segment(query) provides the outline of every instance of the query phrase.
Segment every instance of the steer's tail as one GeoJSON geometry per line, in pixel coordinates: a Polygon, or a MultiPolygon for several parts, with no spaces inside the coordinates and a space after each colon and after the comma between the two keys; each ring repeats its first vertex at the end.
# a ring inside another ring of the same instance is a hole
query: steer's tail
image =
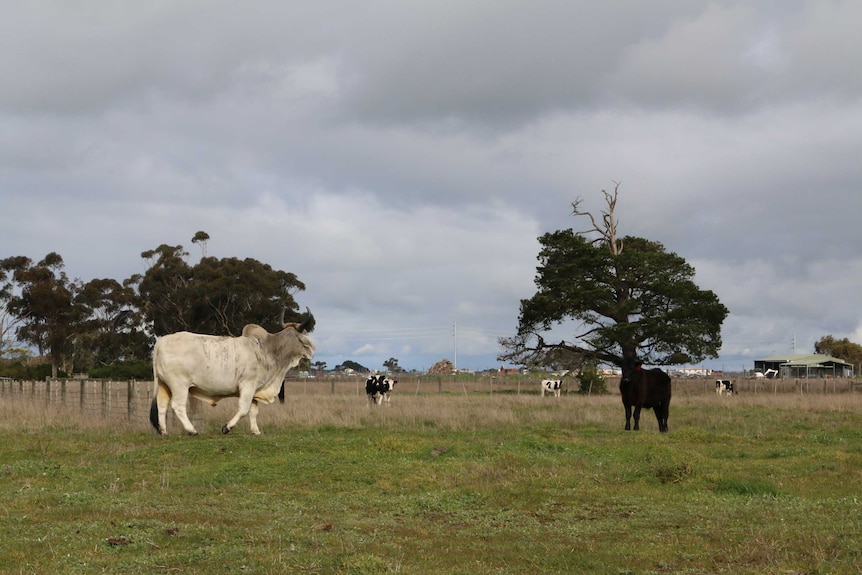
{"type": "Polygon", "coordinates": [[[158,415],[158,410],[157,399],[158,398],[154,397],[151,403],[149,418],[151,423],[158,433],[160,431],[158,415]]]}

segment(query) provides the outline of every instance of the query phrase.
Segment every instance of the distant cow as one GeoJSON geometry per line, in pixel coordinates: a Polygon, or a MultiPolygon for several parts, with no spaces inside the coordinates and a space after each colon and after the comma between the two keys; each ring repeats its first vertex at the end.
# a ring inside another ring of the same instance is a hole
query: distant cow
{"type": "Polygon", "coordinates": [[[384,402],[389,404],[391,399],[391,393],[398,382],[383,375],[371,375],[366,380],[366,392],[369,406],[374,405],[379,405],[384,402]]]}
{"type": "Polygon", "coordinates": [[[541,394],[543,398],[546,392],[553,393],[555,397],[560,397],[562,384],[562,380],[543,380],[541,383],[541,394]]]}
{"type": "Polygon", "coordinates": [[[729,395],[733,395],[736,393],[735,391],[733,382],[730,380],[716,380],[715,386],[716,392],[719,396],[726,392],[729,395]]]}
{"type": "Polygon", "coordinates": [[[166,414],[169,403],[187,433],[194,435],[198,433],[188,418],[186,408],[189,395],[214,405],[225,397],[238,397],[238,409],[234,417],[223,426],[222,432],[227,435],[243,416],[248,415],[252,434],[261,434],[256,421],[259,402],[272,403],[279,392],[287,371],[297,365],[303,358],[312,359],[315,348],[313,343],[305,334],[314,319],[308,309],[301,323],[282,323],[284,330],[274,334],[255,324],[246,325],[240,337],[222,337],[181,332],[163,336],[156,343],[153,354],[154,394],[150,412],[151,423],[161,435],[166,435],[166,414]]]}
{"type": "Polygon", "coordinates": [[[664,433],[668,431],[669,404],[671,397],[671,379],[666,373],[659,369],[644,370],[638,363],[634,369],[624,371],[620,384],[621,397],[625,408],[626,421],[625,430],[631,430],[630,421],[633,414],[634,420],[634,430],[639,430],[640,413],[642,408],[653,409],[657,419],[660,432],[664,433]]]}

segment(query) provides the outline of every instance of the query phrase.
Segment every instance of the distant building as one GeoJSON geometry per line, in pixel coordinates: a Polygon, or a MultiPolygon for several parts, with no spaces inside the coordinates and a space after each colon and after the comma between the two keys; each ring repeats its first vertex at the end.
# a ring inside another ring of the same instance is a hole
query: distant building
{"type": "Polygon", "coordinates": [[[673,372],[674,376],[679,377],[687,378],[708,377],[713,375],[713,370],[707,368],[697,367],[687,367],[678,369],[673,372]]]}
{"type": "Polygon", "coordinates": [[[780,378],[816,378],[853,377],[854,373],[853,365],[840,359],[822,354],[812,354],[794,355],[790,354],[769,357],[754,361],[754,372],[765,373],[769,370],[777,370],[780,378]]]}

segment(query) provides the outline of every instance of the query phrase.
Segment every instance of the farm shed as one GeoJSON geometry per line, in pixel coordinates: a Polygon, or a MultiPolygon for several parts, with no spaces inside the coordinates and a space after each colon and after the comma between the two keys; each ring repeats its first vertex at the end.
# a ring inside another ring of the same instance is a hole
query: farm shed
{"type": "Polygon", "coordinates": [[[754,361],[754,371],[765,372],[768,368],[777,370],[780,378],[815,378],[850,377],[854,375],[853,365],[837,358],[821,354],[805,354],[799,355],[774,356],[754,361]]]}

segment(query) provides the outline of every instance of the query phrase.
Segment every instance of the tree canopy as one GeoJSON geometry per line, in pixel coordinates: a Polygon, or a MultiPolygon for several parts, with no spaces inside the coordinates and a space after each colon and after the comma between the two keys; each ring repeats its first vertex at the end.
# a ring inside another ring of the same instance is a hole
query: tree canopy
{"type": "Polygon", "coordinates": [[[337,371],[344,371],[350,369],[356,372],[361,372],[363,373],[371,371],[368,368],[352,360],[346,360],[334,368],[337,371]]]}
{"type": "Polygon", "coordinates": [[[815,353],[826,354],[841,359],[855,366],[862,364],[862,345],[851,342],[848,338],[836,339],[831,334],[823,337],[814,345],[815,353]]]}
{"type": "Polygon", "coordinates": [[[155,336],[183,330],[218,335],[239,335],[246,324],[255,322],[271,331],[282,329],[279,322],[283,314],[288,320],[299,319],[299,308],[294,298],[294,294],[305,289],[305,285],[292,273],[276,270],[270,266],[252,258],[245,259],[204,257],[194,267],[187,264],[184,258],[188,255],[181,246],[169,246],[164,244],[153,250],[145,251],[140,255],[150,263],[150,267],[142,277],[134,278],[137,284],[145,319],[151,323],[155,336]]]}
{"type": "Polygon", "coordinates": [[[52,375],[56,377],[60,364],[68,360],[74,339],[76,323],[80,321],[84,310],[76,304],[75,296],[80,287],[68,279],[64,270],[64,262],[59,254],[51,252],[35,265],[28,257],[16,257],[4,259],[2,263],[7,278],[11,277],[3,291],[8,312],[18,318],[20,325],[17,330],[17,338],[36,347],[41,355],[47,354],[51,360],[52,375]]]}
{"type": "Polygon", "coordinates": [[[400,373],[404,371],[401,367],[397,358],[392,357],[387,360],[383,362],[383,366],[390,372],[395,373],[400,373]]]}
{"type": "Polygon", "coordinates": [[[693,281],[694,270],[683,258],[666,250],[661,243],[634,236],[618,238],[614,209],[617,199],[617,190],[612,194],[604,192],[608,206],[599,225],[593,215],[579,210],[579,201],[573,202],[573,215],[589,215],[594,227],[585,233],[569,229],[548,233],[539,238],[540,246],[536,279],[537,292],[530,298],[521,301],[517,336],[501,339],[505,352],[499,359],[527,365],[546,365],[549,360],[575,368],[592,362],[621,367],[625,373],[639,362],[654,365],[671,365],[698,362],[707,357],[716,357],[721,344],[720,328],[729,311],[712,291],[699,289],[693,281]],[[556,338],[561,325],[575,330],[571,337],[556,338]]]}

